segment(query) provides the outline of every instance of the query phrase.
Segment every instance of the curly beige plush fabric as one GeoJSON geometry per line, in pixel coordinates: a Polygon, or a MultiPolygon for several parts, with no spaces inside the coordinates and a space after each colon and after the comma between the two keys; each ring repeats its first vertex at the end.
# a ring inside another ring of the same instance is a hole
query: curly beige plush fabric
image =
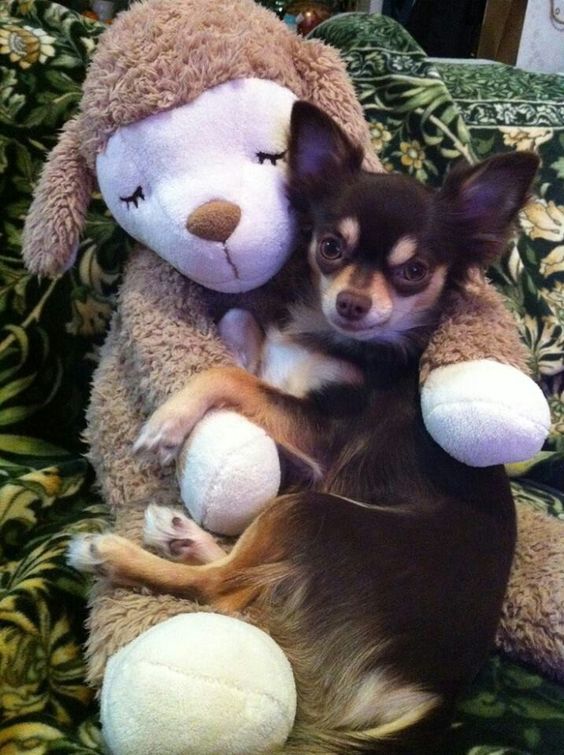
{"type": "MultiPolygon", "coordinates": [[[[318,41],[306,41],[291,34],[273,15],[248,0],[227,0],[217,5],[196,0],[145,0],[121,15],[103,36],[88,73],[78,116],[67,125],[43,172],[25,228],[24,253],[29,269],[41,275],[56,275],[72,263],[94,179],[95,158],[117,127],[190,101],[210,87],[240,77],[266,78],[284,85],[301,98],[314,102],[334,117],[357,142],[369,146],[369,137],[362,111],[338,54],[318,41]]],[[[178,486],[173,473],[132,456],[131,449],[142,422],[169,394],[181,387],[192,373],[227,361],[227,354],[216,333],[213,317],[226,309],[226,299],[187,280],[150,250],[138,247],[126,267],[117,307],[94,380],[87,435],[100,489],[115,514],[115,530],[140,542],[144,508],[149,500],[170,504],[178,503],[178,486]]],[[[462,294],[455,299],[423,362],[422,378],[432,367],[489,356],[525,370],[525,355],[513,323],[500,298],[481,278],[468,297],[462,294]]],[[[186,600],[98,586],[92,595],[88,649],[90,682],[100,684],[108,657],[152,625],[178,613],[207,610],[186,600]]],[[[291,293],[294,261],[264,288],[244,295],[245,307],[253,309],[264,323],[291,293]]],[[[516,624],[507,611],[501,642],[518,654],[543,620],[542,604],[528,614],[520,613],[516,624]]],[[[521,569],[513,583],[508,605],[520,604],[530,573],[521,569]]],[[[536,529],[521,528],[521,552],[532,552],[528,539],[543,540],[543,522],[536,529]]],[[[367,150],[366,167],[379,170],[378,161],[367,150]]],[[[537,657],[539,649],[528,644],[524,655],[537,657]]]]}
{"type": "Polygon", "coordinates": [[[515,659],[534,665],[551,678],[562,683],[564,679],[564,528],[563,522],[523,505],[518,505],[518,546],[515,557],[501,622],[498,630],[497,643],[502,650],[515,659]]]}

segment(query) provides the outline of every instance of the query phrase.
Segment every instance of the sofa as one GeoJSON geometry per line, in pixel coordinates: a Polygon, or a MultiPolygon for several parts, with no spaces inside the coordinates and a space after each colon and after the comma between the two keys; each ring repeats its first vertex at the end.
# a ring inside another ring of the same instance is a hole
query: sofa
{"type": "MultiPolygon", "coordinates": [[[[102,753],[95,691],[86,685],[82,648],[86,634],[88,580],[65,564],[65,550],[69,537],[81,531],[103,530],[108,512],[97,491],[82,437],[91,376],[112,312],[122,265],[130,242],[113,221],[99,196],[94,196],[76,267],[58,279],[38,281],[26,272],[20,258],[21,230],[35,181],[58,132],[76,106],[89,57],[104,27],[68,7],[45,0],[0,1],[0,300],[2,323],[0,346],[0,753],[34,752],[102,753]]],[[[554,422],[544,450],[537,458],[509,467],[516,502],[561,519],[564,523],[564,77],[532,74],[499,64],[431,61],[398,23],[379,15],[343,14],[329,19],[312,32],[341,51],[370,124],[373,147],[388,170],[406,171],[435,186],[453,160],[462,155],[472,159],[511,149],[535,149],[543,159],[535,199],[523,214],[521,240],[489,274],[505,296],[530,353],[531,368],[549,399],[554,422]]],[[[445,746],[445,755],[470,755],[536,753],[557,755],[564,751],[564,685],[564,648],[561,673],[509,656],[498,648],[461,703],[445,746]]]]}

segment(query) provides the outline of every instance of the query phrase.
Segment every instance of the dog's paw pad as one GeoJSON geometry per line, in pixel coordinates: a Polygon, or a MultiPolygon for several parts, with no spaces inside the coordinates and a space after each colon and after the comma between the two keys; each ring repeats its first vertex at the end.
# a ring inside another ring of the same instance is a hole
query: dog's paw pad
{"type": "Polygon", "coordinates": [[[145,514],[144,542],[169,557],[182,560],[193,560],[198,562],[204,559],[208,553],[209,548],[216,548],[215,542],[212,536],[203,530],[192,520],[177,509],[152,504],[147,507],[145,514]]]}

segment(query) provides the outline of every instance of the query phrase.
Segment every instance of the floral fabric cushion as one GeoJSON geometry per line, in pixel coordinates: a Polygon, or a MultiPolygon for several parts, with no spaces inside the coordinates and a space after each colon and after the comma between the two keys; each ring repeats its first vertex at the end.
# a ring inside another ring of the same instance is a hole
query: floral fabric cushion
{"type": "Polygon", "coordinates": [[[485,64],[466,70],[467,66],[459,64],[440,64],[436,67],[462,115],[469,131],[474,152],[479,157],[498,151],[532,149],[542,158],[542,167],[537,185],[537,195],[522,214],[521,223],[524,232],[517,247],[491,275],[507,295],[511,306],[517,315],[523,337],[531,349],[533,367],[539,377],[550,400],[553,418],[550,448],[564,450],[564,141],[564,76],[534,74],[499,64],[485,64]]]}
{"type": "Polygon", "coordinates": [[[387,169],[407,171],[423,181],[436,185],[440,182],[449,163],[462,157],[472,162],[494,153],[516,149],[533,149],[541,156],[542,164],[536,187],[536,196],[522,214],[521,223],[523,231],[518,244],[491,273],[491,277],[506,295],[524,339],[530,348],[532,368],[550,397],[554,420],[549,449],[564,450],[564,133],[564,76],[529,73],[499,64],[441,63],[430,61],[405,30],[388,17],[361,14],[345,14],[333,18],[320,25],[312,34],[339,48],[344,58],[371,126],[373,145],[387,169]]]}
{"type": "MultiPolygon", "coordinates": [[[[80,436],[91,375],[113,306],[113,296],[128,245],[125,235],[116,227],[99,197],[94,198],[76,267],[58,280],[38,282],[25,272],[20,257],[21,230],[33,187],[46,154],[56,142],[57,132],[76,107],[88,58],[103,27],[47,0],[0,0],[0,327],[0,581],[0,753],[34,752],[102,753],[94,693],[85,686],[81,646],[85,638],[85,581],[64,564],[64,550],[70,534],[104,527],[105,509],[92,490],[92,473],[82,455],[80,436]]],[[[459,74],[432,66],[406,33],[388,19],[353,15],[336,18],[317,32],[342,49],[372,125],[373,143],[387,164],[435,184],[453,158],[478,154],[471,118],[466,125],[466,107],[480,100],[490,81],[459,74]],[[474,85],[472,99],[462,96],[474,85]]],[[[459,708],[459,716],[444,753],[561,753],[564,736],[564,691],[531,672],[495,655],[459,708]]],[[[519,257],[491,274],[506,291],[519,318],[531,316],[544,336],[533,343],[562,344],[555,329],[549,337],[544,317],[554,316],[553,292],[563,279],[558,257],[548,258],[561,241],[531,235],[524,241],[535,257],[523,259],[525,247],[520,246],[519,257]]],[[[513,484],[518,498],[562,517],[562,496],[552,488],[562,467],[553,452],[513,484]]],[[[564,202],[556,187],[554,172],[541,179],[547,185],[541,205],[552,222],[542,220],[540,233],[560,235],[556,211],[564,202]]],[[[548,359],[546,348],[536,347],[535,363],[552,397],[558,397],[558,359],[548,359]]],[[[545,152],[553,147],[557,126],[542,124],[552,130],[551,140],[531,135],[545,152]]],[[[562,432],[556,425],[550,449],[560,447],[562,432]]],[[[491,148],[514,148],[500,135],[491,148]]],[[[500,91],[500,103],[514,95],[500,91]]],[[[559,165],[556,145],[552,161],[559,165]]]]}

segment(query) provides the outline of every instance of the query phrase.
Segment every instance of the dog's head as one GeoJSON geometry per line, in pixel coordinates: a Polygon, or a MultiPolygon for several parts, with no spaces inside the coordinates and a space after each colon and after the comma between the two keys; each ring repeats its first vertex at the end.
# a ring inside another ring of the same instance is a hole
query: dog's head
{"type": "Polygon", "coordinates": [[[525,202],[539,161],[535,154],[522,152],[495,156],[475,166],[458,165],[450,171],[440,191],[429,189],[410,177],[397,174],[372,174],[361,170],[362,152],[327,115],[312,105],[299,101],[293,106],[289,147],[289,193],[294,204],[307,215],[312,226],[309,259],[319,293],[322,312],[334,331],[357,340],[405,344],[415,332],[433,322],[445,287],[462,281],[472,268],[489,264],[504,251],[518,212],[525,202]]]}

